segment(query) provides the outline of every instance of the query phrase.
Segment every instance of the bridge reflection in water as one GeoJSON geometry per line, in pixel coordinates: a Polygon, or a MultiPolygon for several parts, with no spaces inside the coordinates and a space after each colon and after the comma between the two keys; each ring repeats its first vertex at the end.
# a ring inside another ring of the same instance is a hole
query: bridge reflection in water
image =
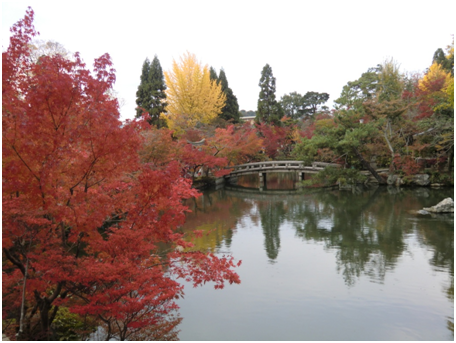
{"type": "Polygon", "coordinates": [[[261,180],[261,187],[259,187],[260,181],[260,176],[257,174],[243,175],[236,177],[235,181],[225,185],[225,189],[237,189],[242,192],[254,193],[261,194],[261,193],[268,194],[272,193],[277,194],[291,194],[296,193],[297,187],[297,178],[296,174],[290,173],[269,173],[266,179],[261,180]]]}

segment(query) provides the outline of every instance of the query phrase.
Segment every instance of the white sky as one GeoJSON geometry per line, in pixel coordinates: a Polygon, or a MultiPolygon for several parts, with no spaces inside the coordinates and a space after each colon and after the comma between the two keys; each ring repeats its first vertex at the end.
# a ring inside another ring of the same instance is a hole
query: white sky
{"type": "Polygon", "coordinates": [[[366,1],[324,0],[292,1],[253,1],[247,0],[213,1],[109,1],[16,1],[2,1],[2,47],[4,51],[9,43],[9,28],[23,16],[28,5],[35,11],[35,27],[41,34],[39,39],[56,41],[72,52],[78,51],[89,67],[95,59],[108,51],[113,61],[117,77],[115,89],[124,103],[121,109],[122,119],[134,118],[136,91],[139,84],[142,65],[147,56],[150,60],[157,54],[164,71],[169,70],[173,59],[177,60],[186,51],[194,53],[201,62],[217,69],[224,68],[230,86],[237,97],[241,109],[256,110],[259,91],[258,85],[262,69],[266,63],[270,64],[277,82],[276,93],[278,101],[282,95],[295,91],[304,95],[307,91],[326,92],[330,94],[330,103],[338,98],[343,86],[349,81],[355,80],[368,69],[392,57],[401,65],[403,71],[422,72],[430,66],[434,52],[439,48],[445,49],[451,42],[454,29],[456,0],[412,1],[400,0],[366,1]]]}

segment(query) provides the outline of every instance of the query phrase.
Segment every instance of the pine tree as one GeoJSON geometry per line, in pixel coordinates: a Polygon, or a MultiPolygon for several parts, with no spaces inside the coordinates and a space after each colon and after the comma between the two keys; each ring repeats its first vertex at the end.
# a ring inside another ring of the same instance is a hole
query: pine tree
{"type": "Polygon", "coordinates": [[[149,123],[154,125],[161,126],[160,114],[165,112],[166,102],[166,93],[165,95],[166,85],[164,79],[164,75],[159,61],[156,55],[151,64],[147,58],[146,59],[143,64],[141,78],[141,82],[138,87],[136,104],[138,105],[136,117],[142,116],[143,110],[149,113],[149,123]]]}
{"type": "Polygon", "coordinates": [[[256,121],[261,122],[272,123],[278,125],[283,114],[283,111],[280,105],[277,101],[275,96],[276,80],[272,73],[272,69],[267,63],[262,71],[260,80],[259,85],[261,89],[259,96],[258,104],[258,108],[256,116],[256,121]]]}
{"type": "Polygon", "coordinates": [[[219,75],[218,80],[221,85],[222,89],[226,96],[226,101],[225,105],[222,109],[222,113],[218,116],[226,120],[231,120],[235,123],[239,122],[240,113],[239,112],[239,105],[236,97],[233,93],[232,89],[228,86],[228,82],[225,73],[223,69],[221,69],[219,75]]]}

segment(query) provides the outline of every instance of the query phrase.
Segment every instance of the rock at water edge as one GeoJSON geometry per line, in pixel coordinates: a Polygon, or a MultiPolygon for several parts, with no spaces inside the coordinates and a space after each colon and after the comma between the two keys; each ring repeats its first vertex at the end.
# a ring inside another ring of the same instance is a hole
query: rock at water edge
{"type": "Polygon", "coordinates": [[[454,212],[454,203],[452,199],[453,198],[447,198],[445,199],[436,205],[429,208],[424,208],[422,209],[429,212],[438,213],[445,213],[454,212]]]}

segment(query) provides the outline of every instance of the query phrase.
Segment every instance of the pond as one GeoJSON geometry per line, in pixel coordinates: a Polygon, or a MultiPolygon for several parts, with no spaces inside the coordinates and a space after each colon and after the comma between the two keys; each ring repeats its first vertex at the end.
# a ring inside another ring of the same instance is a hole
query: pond
{"type": "MultiPolygon", "coordinates": [[[[350,191],[316,190],[311,192],[281,191],[268,184],[269,191],[232,187],[208,191],[189,205],[193,212],[188,215],[184,230],[202,230],[208,233],[195,242],[198,249],[232,255],[243,263],[237,270],[241,280],[240,285],[228,285],[222,290],[214,290],[213,285],[193,288],[191,284],[185,284],[185,298],[178,301],[183,322],[178,326],[180,340],[453,340],[454,286],[454,215],[418,216],[413,211],[434,205],[447,197],[453,197],[453,189],[401,188],[374,187],[350,191]]],[[[250,179],[242,185],[256,185],[250,179]]],[[[287,181],[287,189],[294,183],[287,181]]]]}

